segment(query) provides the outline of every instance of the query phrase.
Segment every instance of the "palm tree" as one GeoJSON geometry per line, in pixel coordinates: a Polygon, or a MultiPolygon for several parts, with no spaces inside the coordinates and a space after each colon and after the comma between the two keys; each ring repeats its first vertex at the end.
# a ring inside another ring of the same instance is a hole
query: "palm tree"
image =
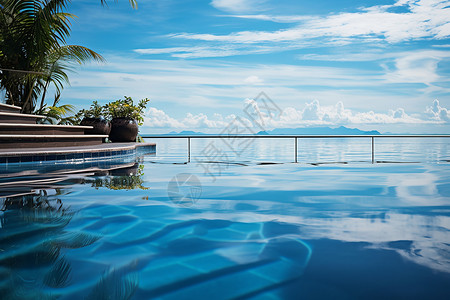
{"type": "Polygon", "coordinates": [[[90,60],[103,61],[103,57],[94,51],[80,45],[66,45],[66,39],[70,34],[71,21],[75,16],[65,11],[70,0],[0,0],[0,66],[1,70],[0,79],[0,89],[4,90],[6,98],[8,104],[22,106],[22,112],[31,113],[38,107],[38,98],[41,97],[39,109],[43,109],[48,88],[52,84],[57,88],[53,107],[58,99],[64,83],[68,83],[68,77],[66,72],[72,68],[74,64],[81,64],[90,60]]]}
{"type": "Polygon", "coordinates": [[[1,206],[2,214],[0,214],[0,243],[2,247],[0,254],[0,269],[8,276],[3,276],[0,286],[0,294],[3,299],[54,299],[58,298],[52,293],[69,285],[72,266],[63,254],[65,249],[73,249],[85,247],[94,243],[101,237],[82,232],[66,231],[65,227],[69,224],[76,212],[65,206],[59,198],[55,198],[68,192],[68,190],[55,189],[56,194],[48,197],[47,190],[43,189],[35,194],[28,194],[20,196],[6,197],[1,206]]]}

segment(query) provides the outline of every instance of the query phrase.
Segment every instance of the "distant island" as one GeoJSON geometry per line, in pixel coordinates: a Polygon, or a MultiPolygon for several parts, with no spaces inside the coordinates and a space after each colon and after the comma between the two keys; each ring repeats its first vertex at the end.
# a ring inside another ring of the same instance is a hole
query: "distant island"
{"type": "Polygon", "coordinates": [[[268,131],[261,131],[256,134],[260,135],[381,135],[381,133],[375,130],[370,131],[366,131],[360,130],[356,128],[348,128],[344,126],[337,127],[339,128],[321,127],[295,128],[281,128],[275,129],[268,131]]]}
{"type": "Polygon", "coordinates": [[[178,133],[174,131],[172,131],[167,134],[164,135],[205,135],[205,133],[192,131],[182,131],[178,133]]]}
{"type": "MultiPolygon", "coordinates": [[[[321,127],[293,128],[279,128],[268,131],[259,131],[256,135],[381,135],[381,133],[375,130],[367,131],[360,130],[356,128],[348,128],[344,126],[337,127],[339,128],[321,127]]],[[[215,134],[206,134],[202,132],[188,131],[184,131],[178,132],[172,131],[163,135],[186,135],[184,136],[193,135],[217,135],[215,134]]]]}

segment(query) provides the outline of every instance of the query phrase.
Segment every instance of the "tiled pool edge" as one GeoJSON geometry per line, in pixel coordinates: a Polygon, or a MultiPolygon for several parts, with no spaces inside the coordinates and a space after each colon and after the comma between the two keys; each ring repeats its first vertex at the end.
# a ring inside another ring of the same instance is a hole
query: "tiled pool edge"
{"type": "Polygon", "coordinates": [[[87,146],[60,148],[36,149],[20,149],[16,152],[10,151],[4,151],[0,152],[0,165],[24,164],[22,163],[31,164],[60,163],[81,163],[90,161],[105,160],[124,158],[156,153],[156,143],[138,143],[116,144],[110,143],[112,144],[104,144],[96,146],[87,146]]]}

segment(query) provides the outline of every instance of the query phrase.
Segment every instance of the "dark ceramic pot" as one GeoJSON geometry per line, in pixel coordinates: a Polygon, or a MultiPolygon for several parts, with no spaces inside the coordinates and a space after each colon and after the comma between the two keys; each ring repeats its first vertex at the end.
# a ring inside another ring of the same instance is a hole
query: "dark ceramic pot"
{"type": "Polygon", "coordinates": [[[113,142],[135,142],[138,131],[138,126],[135,120],[128,118],[113,118],[111,122],[111,131],[109,135],[109,139],[113,142]]]}
{"type": "Polygon", "coordinates": [[[122,168],[111,170],[109,171],[109,175],[116,176],[129,176],[136,175],[138,172],[139,168],[139,164],[137,163],[130,167],[122,168]]]}
{"type": "Polygon", "coordinates": [[[101,117],[97,118],[85,118],[81,121],[80,125],[85,126],[93,126],[93,128],[91,129],[87,129],[85,130],[85,134],[102,135],[109,135],[109,134],[111,130],[111,125],[108,121],[101,117]]]}

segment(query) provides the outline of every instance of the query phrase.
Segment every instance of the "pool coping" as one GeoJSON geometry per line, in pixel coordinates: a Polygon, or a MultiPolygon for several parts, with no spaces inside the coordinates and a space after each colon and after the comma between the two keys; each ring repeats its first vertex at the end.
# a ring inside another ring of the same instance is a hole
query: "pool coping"
{"type": "Polygon", "coordinates": [[[90,160],[107,159],[134,156],[140,152],[147,154],[156,153],[156,143],[105,143],[100,145],[86,146],[58,147],[46,148],[34,148],[12,149],[0,149],[0,164],[36,163],[55,162],[59,162],[59,161],[68,163],[79,162],[90,160]]]}

